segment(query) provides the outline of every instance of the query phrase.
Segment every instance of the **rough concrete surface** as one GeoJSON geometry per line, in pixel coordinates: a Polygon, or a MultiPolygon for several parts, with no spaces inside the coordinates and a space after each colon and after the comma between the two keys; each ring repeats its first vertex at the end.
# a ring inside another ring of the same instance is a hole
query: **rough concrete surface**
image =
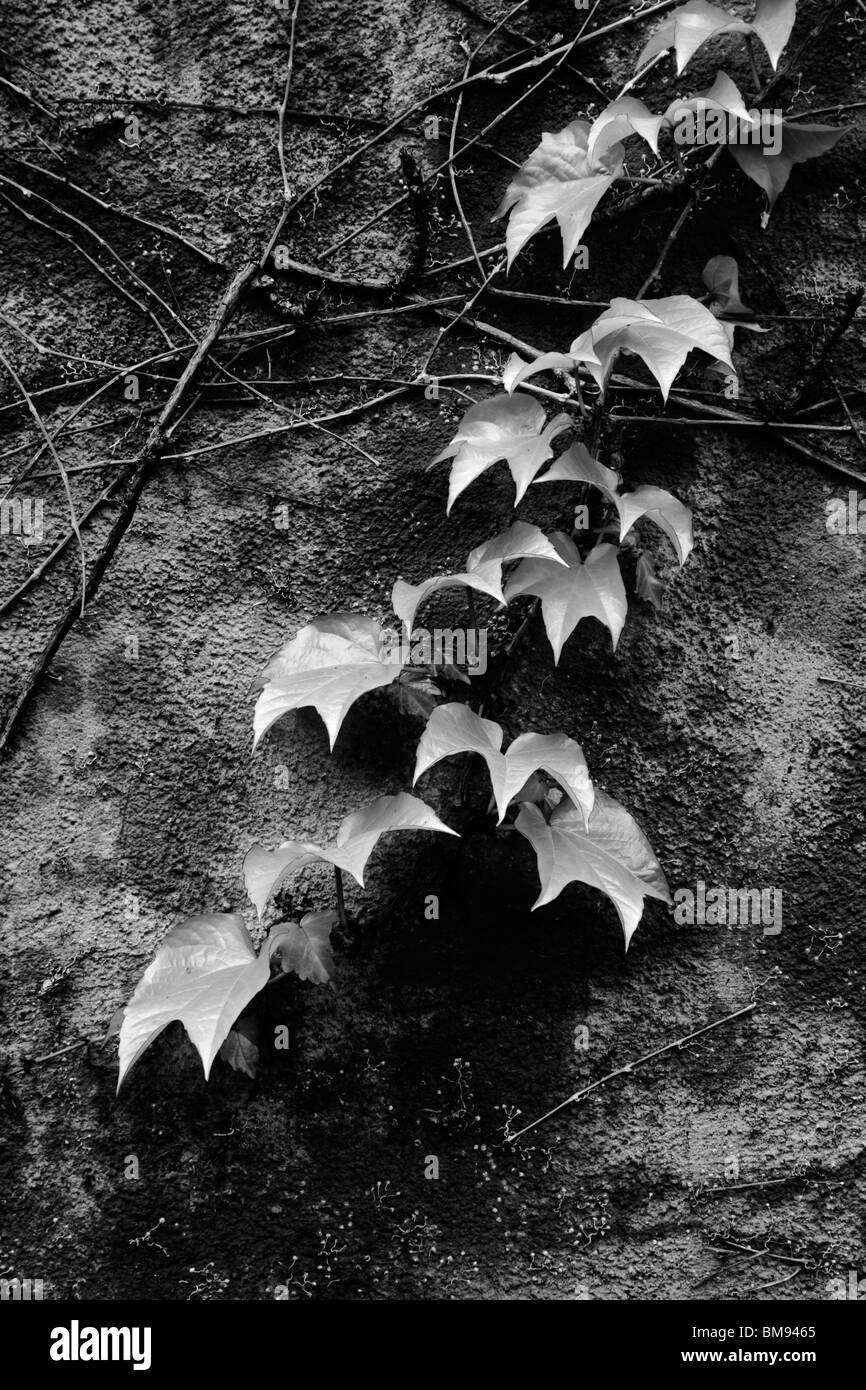
{"type": "MultiPolygon", "coordinates": [[[[464,837],[392,836],[373,855],[364,891],[348,886],[349,931],[337,930],[334,989],[288,982],[272,992],[269,1022],[289,1023],[291,1050],[267,1056],[255,1081],[217,1061],[209,1082],[178,1023],[145,1053],[116,1099],[116,1045],[101,1038],[168,930],[192,912],[242,911],[257,942],[264,934],[243,891],[241,861],[252,840],[330,839],[344,814],[380,794],[409,788],[420,723],[383,690],[354,705],[332,755],[319,716],[308,710],[282,720],[251,758],[251,682],[272,650],[313,616],[343,607],[384,618],[393,581],[459,569],[468,549],[509,523],[514,490],[500,463],[446,517],[447,465],[427,466],[449,439],[466,401],[413,392],[348,421],[158,465],[96,597],[63,644],[0,766],[0,963],[2,996],[0,1277],[43,1278],[52,1297],[192,1299],[828,1299],[828,1281],[864,1267],[862,868],[866,862],[866,536],[827,534],[824,504],[856,487],[761,432],[631,425],[622,436],[625,479],[668,487],[693,508],[697,549],[680,572],[659,532],[642,532],[667,584],[660,612],[634,596],[616,655],[598,623],[582,623],[556,669],[537,619],[523,635],[491,713],[508,731],[561,729],[580,740],[597,783],[626,803],[650,837],[671,885],[772,885],[784,893],[783,932],[683,926],[651,899],[627,956],[612,904],[578,884],[534,914],[535,861],[518,835],[491,835],[479,773],[458,807],[459,764],[440,764],[419,791],[464,837]],[[756,1000],[756,1011],[605,1085],[511,1146],[503,1136],[593,1080],[756,1000]],[[726,1260],[711,1252],[721,1238],[802,1261],[726,1260]],[[425,920],[427,895],[439,896],[440,919],[425,920]],[[90,1046],[37,1060],[86,1038],[90,1046]]],[[[31,392],[141,361],[166,348],[154,325],[49,226],[76,232],[57,206],[87,222],[201,336],[233,267],[266,244],[282,202],[274,110],[286,81],[287,15],[258,3],[5,3],[0,73],[58,117],[0,85],[1,173],[51,200],[55,210],[0,184],[43,228],[0,200],[0,347],[31,392]],[[210,269],[180,245],[96,207],[11,158],[60,169],[78,184],[201,243],[224,267],[210,269]],[[141,144],[125,139],[135,113],[141,144]]],[[[833,152],[795,170],[764,231],[760,192],[732,168],[721,171],[665,263],[656,294],[704,294],[699,272],[712,254],[738,256],[744,300],[759,313],[826,316],[737,337],[743,408],[778,419],[863,272],[863,112],[833,152]]],[[[452,0],[301,0],[286,140],[288,178],[296,193],[408,106],[463,75],[466,52],[508,8],[503,0],[478,0],[477,18],[452,0]]],[[[428,313],[378,315],[325,327],[322,318],[382,308],[384,302],[284,274],[274,304],[256,291],[228,333],[285,323],[295,333],[236,366],[251,379],[336,378],[273,392],[296,416],[329,414],[383,388],[350,377],[413,379],[440,327],[428,313]]],[[[428,171],[447,154],[454,97],[434,102],[440,140],[426,140],[419,111],[306,204],[285,231],[293,258],[357,278],[389,278],[410,260],[415,233],[405,204],[329,260],[325,250],[401,192],[401,149],[428,171]]],[[[593,300],[638,291],[683,203],[673,193],[589,230],[590,270],[563,273],[557,235],[538,236],[512,269],[508,289],[593,300]]],[[[457,166],[460,191],[480,248],[501,239],[491,216],[513,170],[546,131],[601,109],[602,97],[565,66],[457,166]]],[[[76,421],[60,452],[74,485],[81,512],[141,444],[174,363],[131,404],[117,383],[76,421]]],[[[786,111],[858,101],[866,18],[849,5],[805,49],[777,93],[786,111]]],[[[78,580],[75,547],[3,621],[0,701],[8,709],[78,580]]],[[[216,379],[174,434],[174,453],[257,432],[286,418],[216,379]]],[[[563,350],[594,313],[487,294],[472,313],[527,342],[563,350]]],[[[38,464],[46,514],[42,545],[0,536],[3,596],[12,592],[69,526],[67,505],[48,454],[38,464]]],[[[678,83],[668,59],[638,89],[649,106],[709,85],[720,65],[752,90],[741,48],[704,49],[678,83]]],[[[628,80],[652,19],[577,51],[574,61],[610,97],[628,80]]],[[[498,372],[508,349],[461,324],[439,348],[438,372],[498,372]]],[[[446,176],[436,181],[429,266],[467,254],[446,176]]],[[[573,33],[582,19],[565,0],[533,0],[512,24],[535,39],[573,33]]],[[[527,77],[466,92],[460,137],[474,133],[528,87],[527,77]]],[[[862,427],[863,342],[856,323],[833,350],[832,369],[862,427]]],[[[28,460],[40,439],[20,408],[0,412],[4,476],[28,460]]],[[[524,502],[518,515],[552,529],[568,516],[574,493],[557,484],[524,502]]],[[[297,880],[295,910],[332,906],[333,879],[312,867],[297,880]]],[[[866,462],[853,437],[823,433],[803,441],[863,472],[866,462]]],[[[78,386],[35,398],[51,429],[88,393],[78,386]]],[[[472,293],[472,267],[418,282],[425,295],[472,293]]],[[[794,53],[823,6],[800,3],[794,53]]],[[[683,381],[719,393],[718,380],[697,364],[683,381]]],[[[91,557],[105,535],[110,509],[86,533],[91,557]]],[[[489,58],[520,53],[519,41],[499,34],[489,58]]],[[[629,6],[608,0],[593,23],[624,17],[629,6]]],[[[78,227],[93,258],[129,277],[78,227]]],[[[447,595],[437,613],[461,620],[461,602],[447,595]]],[[[3,374],[0,407],[19,399],[3,374]]],[[[832,406],[815,419],[846,424],[832,406]]]]}

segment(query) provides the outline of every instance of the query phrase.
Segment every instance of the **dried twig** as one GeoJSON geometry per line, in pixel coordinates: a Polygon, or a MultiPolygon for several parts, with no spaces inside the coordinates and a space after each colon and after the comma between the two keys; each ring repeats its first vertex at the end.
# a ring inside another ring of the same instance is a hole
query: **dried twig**
{"type": "Polygon", "coordinates": [[[293,73],[296,30],[297,19],[300,6],[300,0],[296,0],[290,18],[290,31],[286,78],[283,98],[278,110],[278,154],[282,179],[284,200],[289,201],[291,197],[291,189],[289,184],[286,166],[284,143],[286,115],[293,73]]]}
{"type": "Polygon", "coordinates": [[[224,269],[221,262],[210,253],[177,230],[127,210],[102,198],[72,181],[67,177],[25,159],[18,155],[9,155],[15,162],[34,172],[58,183],[91,202],[106,212],[113,214],[156,233],[160,236],[174,241],[201,259],[213,269],[224,269]]]}
{"type": "Polygon", "coordinates": [[[174,347],[172,340],[151,309],[140,301],[103,266],[93,257],[70,235],[43,221],[22,207],[7,194],[0,194],[0,199],[26,220],[67,243],[93,267],[111,286],[115,290],[131,303],[145,316],[153,322],[163,339],[170,347],[174,347]]]}
{"type": "Polygon", "coordinates": [[[72,530],[78,542],[80,553],[82,580],[82,595],[81,610],[82,616],[84,611],[84,593],[87,581],[86,554],[81,536],[68,476],[40,415],[33,401],[23,384],[18,374],[0,349],[0,362],[13,381],[45,441],[46,445],[52,456],[63,484],[69,506],[72,530]]]}
{"type": "Polygon", "coordinates": [[[745,1007],[685,1035],[672,1042],[651,1051],[600,1078],[586,1087],[576,1092],[514,1134],[506,1136],[508,1142],[512,1143],[569,1105],[578,1103],[595,1090],[617,1077],[629,1074],[649,1060],[675,1049],[680,1049],[693,1040],[736,1019],[752,1013],[757,1007],[757,1002],[753,1002],[745,1007]]]}

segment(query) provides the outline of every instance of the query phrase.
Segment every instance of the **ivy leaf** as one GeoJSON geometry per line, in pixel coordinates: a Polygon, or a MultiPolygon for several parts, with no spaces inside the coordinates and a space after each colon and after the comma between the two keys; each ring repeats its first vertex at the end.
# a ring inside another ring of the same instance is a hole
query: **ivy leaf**
{"type": "Polygon", "coordinates": [[[661,601],[664,591],[664,585],[657,575],[654,562],[651,556],[644,552],[638,556],[636,568],[636,590],[638,597],[652,604],[657,610],[661,608],[661,601]]]}
{"type": "MultiPolygon", "coordinates": [[[[736,260],[728,256],[717,256],[708,261],[702,273],[702,277],[713,298],[709,306],[711,312],[717,317],[724,315],[744,315],[753,313],[742,301],[739,294],[739,272],[736,260]]],[[[720,323],[733,350],[736,328],[760,334],[767,333],[769,329],[750,321],[729,322],[720,317],[720,323]]]]}
{"type": "Polygon", "coordinates": [[[522,521],[515,521],[504,531],[471,551],[467,561],[467,570],[472,572],[494,560],[498,561],[500,565],[520,559],[533,557],[550,559],[556,562],[560,562],[556,551],[539,527],[522,521]]]}
{"type": "Polygon", "coordinates": [[[584,755],[578,744],[562,733],[547,735],[527,733],[516,738],[504,754],[500,751],[503,738],[502,726],[478,715],[465,704],[451,703],[440,706],[433,712],[418,746],[413,786],[423,773],[442,759],[462,753],[477,753],[487,762],[500,824],[510,803],[536,771],[543,770],[567,791],[587,819],[593,808],[593,789],[584,755]]]}
{"type": "Polygon", "coordinates": [[[399,705],[408,713],[420,716],[426,721],[442,697],[442,691],[423,669],[412,672],[411,668],[406,668],[401,678],[394,687],[399,705]]]}
{"type": "Polygon", "coordinates": [[[243,870],[247,892],[260,918],[271,896],[286,879],[303,867],[318,860],[327,862],[351,874],[362,888],[365,866],[381,835],[392,831],[420,829],[455,835],[421,800],[407,793],[380,797],[365,807],[348,815],[341,823],[335,843],[321,847],[311,842],[287,841],[271,851],[256,841],[245,856],[243,870]]]}
{"type": "Polygon", "coordinates": [[[629,813],[617,800],[596,789],[595,804],[587,827],[575,806],[565,800],[556,807],[548,823],[538,808],[532,805],[523,805],[515,823],[516,828],[532,845],[537,857],[541,891],[533,910],[554,900],[569,882],[578,881],[599,889],[613,901],[624,931],[626,950],[642,916],[644,896],[652,896],[670,905],[672,900],[666,878],[646,836],[629,813]]]}
{"type": "Polygon", "coordinates": [[[721,314],[746,315],[752,312],[741,300],[739,289],[739,270],[737,261],[729,256],[719,255],[710,259],[703,268],[702,278],[721,314]]]}
{"type": "Polygon", "coordinates": [[[675,99],[669,106],[665,114],[665,121],[671,125],[675,125],[689,113],[696,115],[706,114],[713,111],[721,111],[735,117],[737,121],[753,131],[756,123],[747,109],[738,87],[726,73],[719,71],[711,88],[686,99],[675,99]]]}
{"type": "MultiPolygon", "coordinates": [[[[546,800],[548,793],[548,788],[544,781],[534,772],[524,785],[510,800],[510,806],[524,802],[542,802],[546,800]]],[[[496,802],[492,797],[490,810],[496,802]]]]}
{"type": "Polygon", "coordinates": [[[726,143],[726,148],[746,175],[761,187],[766,194],[771,212],[776,200],[787,184],[793,165],[815,158],[831,149],[849,128],[820,125],[798,125],[781,121],[781,146],[776,154],[766,153],[762,147],[739,142],[726,143]]]}
{"type": "Polygon", "coordinates": [[[633,134],[641,135],[657,157],[659,135],[662,129],[674,126],[688,115],[717,110],[731,114],[750,128],[755,124],[735,83],[723,72],[719,72],[711,88],[690,98],[675,98],[662,115],[653,115],[643,102],[629,96],[613,102],[600,113],[593,124],[589,138],[589,152],[595,156],[605,149],[610,140],[622,140],[633,134]]]}
{"type": "Polygon", "coordinates": [[[542,556],[558,561],[558,556],[539,527],[517,520],[507,529],[474,549],[467,559],[466,572],[431,578],[416,586],[398,580],[392,591],[392,607],[405,626],[407,632],[411,637],[417,610],[434,592],[453,587],[468,587],[492,597],[501,604],[505,602],[501,587],[503,564],[530,556],[542,556]]]}
{"type": "Polygon", "coordinates": [[[534,360],[528,373],[526,370],[527,366],[516,352],[511,354],[503,372],[502,380],[505,391],[510,394],[526,376],[547,370],[561,374],[571,372],[574,367],[573,359],[567,354],[553,352],[541,353],[534,360]]]}
{"type": "Polygon", "coordinates": [[[708,40],[724,33],[756,34],[765,46],[774,70],[791,33],[796,15],[796,0],[758,0],[754,23],[744,22],[735,15],[703,0],[691,0],[672,12],[646,44],[638,60],[639,68],[656,54],[674,47],[677,57],[677,73],[681,73],[699,48],[708,40]]]}
{"type": "Polygon", "coordinates": [[[504,600],[501,587],[501,563],[493,560],[485,564],[478,564],[471,572],[431,577],[415,587],[399,579],[394,585],[392,592],[392,608],[404,624],[407,634],[411,636],[417,609],[435,592],[454,587],[467,587],[492,597],[502,604],[504,600]]]}
{"type": "Polygon", "coordinates": [[[600,489],[616,507],[620,520],[620,541],[622,541],[638,520],[645,516],[656,524],[672,542],[682,566],[693,548],[692,512],[667,490],[651,486],[642,486],[630,492],[619,492],[619,475],[593,458],[583,444],[577,442],[566,451],[536,483],[567,481],[588,483],[600,489]]]}
{"type": "Polygon", "coordinates": [[[266,948],[257,956],[241,915],[213,913],[185,921],[170,932],[142,977],[126,1007],[120,1032],[118,1090],[131,1066],[162,1031],[173,1021],[182,1022],[202,1061],[206,1079],[229,1030],[248,1003],[267,983],[270,973],[270,948],[266,948]]]}
{"type": "Polygon", "coordinates": [[[576,361],[585,361],[592,376],[603,391],[619,351],[626,351],[641,357],[658,383],[665,401],[676,376],[692,350],[698,349],[724,364],[735,374],[727,339],[717,320],[703,305],[689,296],[679,295],[652,300],[636,301],[616,297],[594,324],[571,345],[570,352],[576,361]],[[596,366],[590,359],[598,355],[600,365],[596,366]]]}
{"type": "Polygon", "coordinates": [[[351,705],[366,692],[393,682],[401,672],[400,658],[394,656],[379,624],[374,620],[347,612],[341,612],[316,619],[304,627],[269,659],[256,684],[263,687],[254,711],[254,749],[271,726],[287,712],[306,706],[315,707],[325,722],[332,751],[342,722],[351,705]]]}
{"type": "Polygon", "coordinates": [[[254,1078],[257,1074],[260,1052],[254,1029],[254,1020],[240,1020],[230,1030],[219,1050],[219,1057],[233,1069],[254,1078]]]}
{"type": "Polygon", "coordinates": [[[547,425],[545,411],[538,402],[525,395],[499,394],[468,408],[452,441],[434,460],[434,464],[452,457],[447,513],[462,492],[486,469],[499,460],[506,460],[517,489],[515,505],[521,500],[529,484],[545,462],[552,457],[552,441],[572,424],[568,414],[560,413],[547,425]]]}
{"type": "Polygon", "coordinates": [[[627,138],[633,134],[641,135],[657,157],[659,133],[667,117],[653,115],[642,101],[631,96],[614,100],[600,113],[591,126],[588,137],[588,155],[590,159],[598,158],[605,153],[610,146],[627,138]]]}
{"type": "Polygon", "coordinates": [[[764,44],[774,70],[789,39],[796,19],[796,0],[757,0],[756,14],[753,26],[754,31],[764,44]]]}
{"type": "Polygon", "coordinates": [[[585,445],[578,441],[571,445],[551,466],[543,475],[535,480],[536,485],[545,483],[566,481],[590,484],[601,490],[613,503],[617,500],[620,481],[618,473],[602,464],[591,455],[585,445]]]}
{"type": "Polygon", "coordinates": [[[675,548],[681,567],[685,562],[693,547],[692,515],[690,510],[667,490],[647,485],[619,495],[616,501],[621,521],[620,540],[625,537],[639,519],[645,516],[652,521],[668,536],[675,548]]]}
{"type": "Polygon", "coordinates": [[[512,390],[523,381],[556,363],[558,369],[564,361],[572,369],[583,362],[603,392],[618,352],[625,351],[640,356],[655,377],[666,400],[675,377],[692,350],[701,350],[726,367],[726,375],[736,375],[730,355],[730,345],[722,326],[709,310],[692,297],[679,295],[659,299],[638,301],[616,297],[590,328],[572,343],[569,354],[546,354],[531,362],[517,365],[520,360],[510,362],[509,383],[512,390]]]}
{"type": "Polygon", "coordinates": [[[530,593],[540,597],[546,630],[557,664],[564,644],[583,617],[595,617],[609,629],[615,648],[627,616],[627,599],[617,560],[617,547],[605,543],[595,546],[583,563],[574,542],[562,532],[555,532],[550,539],[567,567],[544,559],[526,560],[521,563],[506,587],[505,592],[507,602],[522,594],[530,593]]]}
{"type": "Polygon", "coordinates": [[[555,218],[559,226],[563,244],[563,268],[567,265],[577,248],[599,201],[623,171],[622,145],[613,145],[599,158],[590,160],[587,152],[588,122],[575,120],[558,133],[543,132],[541,141],[512,180],[493,220],[511,211],[506,234],[509,270],[515,258],[534,234],[555,218]]]}
{"type": "Polygon", "coordinates": [[[334,970],[333,952],[330,941],[330,934],[338,919],[337,913],[331,910],[317,913],[307,913],[300,921],[281,924],[272,953],[278,955],[283,973],[296,973],[301,980],[321,984],[328,983],[334,970]]]}

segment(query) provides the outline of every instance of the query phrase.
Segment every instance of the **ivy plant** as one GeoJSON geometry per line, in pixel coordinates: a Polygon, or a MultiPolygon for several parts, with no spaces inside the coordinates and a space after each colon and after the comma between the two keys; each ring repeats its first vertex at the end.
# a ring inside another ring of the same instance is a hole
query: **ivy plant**
{"type": "MultiPolygon", "coordinates": [[[[627,620],[628,600],[619,562],[647,521],[663,531],[681,567],[694,547],[692,511],[663,487],[626,485],[608,446],[607,397],[625,358],[641,360],[665,403],[686,361],[699,361],[735,387],[734,328],[762,329],[744,321],[736,261],[717,255],[705,266],[703,296],[616,297],[566,349],[554,344],[531,359],[513,352],[492,395],[471,405],[430,467],[449,462],[447,514],[494,468],[506,464],[514,484],[514,508],[524,504],[532,488],[550,483],[571,484],[580,500],[593,488],[603,509],[601,526],[546,534],[525,516],[473,547],[461,571],[394,583],[391,600],[400,641],[375,618],[342,611],[319,617],[296,632],[266,661],[257,682],[253,735],[256,748],[276,722],[304,706],[319,712],[333,750],[350,707],[385,687],[417,692],[411,715],[426,719],[418,744],[413,785],[443,760],[472,755],[490,778],[490,832],[510,830],[526,842],[537,863],[540,909],[576,880],[610,898],[619,918],[627,950],[648,896],[672,905],[666,876],[646,834],[626,808],[594,783],[580,744],[564,730],[520,731],[504,746],[504,729],[481,710],[473,671],[412,660],[417,615],[455,587],[499,611],[532,595],[540,610],[555,664],[585,618],[604,625],[615,648],[627,620]],[[543,390],[535,379],[552,372],[562,391],[543,390]],[[564,408],[550,414],[542,402],[553,394],[564,408]]],[[[346,816],[326,846],[305,839],[300,826],[280,845],[252,844],[242,866],[246,891],[260,919],[287,880],[313,862],[333,865],[339,907],[273,923],[257,952],[241,916],[216,913],[192,919],[172,930],[136,988],[120,1026],[120,1079],[170,1020],[183,1022],[208,1074],[218,1053],[240,1070],[254,1073],[257,1051],[247,1009],[257,994],[288,972],[314,983],[329,983],[334,967],[329,935],[337,919],[345,921],[342,874],[349,873],[362,888],[365,868],[382,835],[403,831],[456,835],[456,831],[417,795],[404,791],[377,799],[346,816]]],[[[558,226],[564,266],[573,259],[601,201],[628,173],[631,140],[643,142],[657,161],[670,141],[680,181],[700,179],[723,148],[766,195],[765,222],[796,164],[825,152],[844,130],[783,120],[775,152],[754,139],[762,115],[751,109],[730,77],[721,70],[708,90],[673,100],[657,114],[626,91],[591,120],[578,116],[557,132],[546,134],[509,181],[494,217],[506,217],[507,265],[551,222],[558,226]],[[676,141],[678,125],[688,120],[695,138],[684,151],[676,141]]],[[[795,22],[796,0],[759,0],[751,22],[702,0],[691,0],[668,15],[641,51],[634,80],[672,48],[679,76],[709,39],[748,43],[753,68],[757,40],[775,72],[795,22]]],[[[658,605],[662,585],[647,554],[639,553],[636,594],[658,605]]]]}

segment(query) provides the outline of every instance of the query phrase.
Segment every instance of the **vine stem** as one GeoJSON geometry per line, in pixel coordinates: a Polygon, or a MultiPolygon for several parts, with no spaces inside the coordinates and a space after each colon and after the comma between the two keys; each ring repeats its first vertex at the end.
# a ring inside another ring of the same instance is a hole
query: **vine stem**
{"type": "Polygon", "coordinates": [[[296,27],[301,0],[295,0],[290,20],[289,52],[283,98],[278,109],[278,154],[282,179],[284,200],[289,202],[291,195],[290,186],[288,180],[285,157],[285,123],[294,67],[296,27]]]}
{"type": "Polygon", "coordinates": [[[335,865],[334,870],[335,885],[336,891],[338,916],[340,924],[343,929],[348,929],[348,921],[345,904],[343,874],[339,866],[335,865]]]}
{"type": "Polygon", "coordinates": [[[570,1096],[514,1134],[507,1136],[507,1142],[512,1143],[568,1106],[580,1102],[593,1091],[619,1076],[629,1074],[649,1060],[675,1049],[680,1049],[688,1043],[699,1037],[736,1019],[752,1013],[757,1007],[757,1000],[741,1009],[696,1030],[661,1047],[655,1049],[611,1072],[570,1096]]]}
{"type": "Polygon", "coordinates": [[[90,1040],[86,1039],[81,1040],[37,1057],[33,1059],[33,1064],[40,1064],[57,1058],[90,1045],[90,1040]]]}

